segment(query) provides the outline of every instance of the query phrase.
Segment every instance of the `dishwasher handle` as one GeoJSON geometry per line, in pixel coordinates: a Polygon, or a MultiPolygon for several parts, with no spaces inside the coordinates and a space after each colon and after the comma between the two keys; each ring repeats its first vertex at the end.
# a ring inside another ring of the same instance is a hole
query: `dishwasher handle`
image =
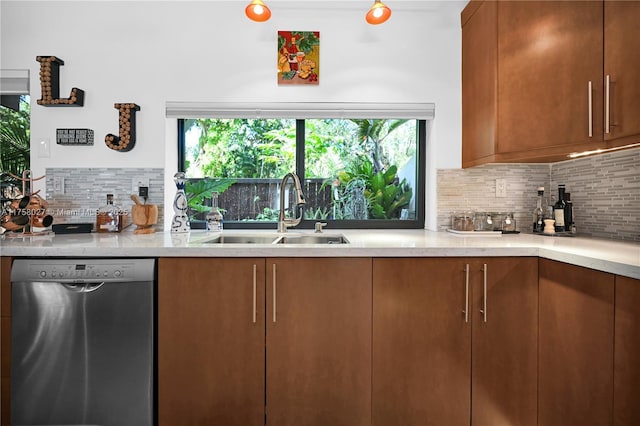
{"type": "Polygon", "coordinates": [[[98,290],[101,286],[105,284],[104,280],[103,282],[93,282],[89,283],[85,282],[69,283],[60,283],[66,288],[71,291],[79,293],[87,293],[92,292],[98,290]]]}

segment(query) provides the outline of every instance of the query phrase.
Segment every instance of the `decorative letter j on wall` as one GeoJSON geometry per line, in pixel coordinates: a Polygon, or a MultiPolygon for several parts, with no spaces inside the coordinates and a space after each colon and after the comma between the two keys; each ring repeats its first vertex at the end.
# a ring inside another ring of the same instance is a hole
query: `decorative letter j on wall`
{"type": "Polygon", "coordinates": [[[140,107],[134,103],[116,103],[113,107],[119,110],[119,137],[109,133],[105,137],[105,144],[110,148],[114,150],[124,152],[129,151],[134,147],[136,139],[135,124],[135,113],[140,110],[140,107]]]}

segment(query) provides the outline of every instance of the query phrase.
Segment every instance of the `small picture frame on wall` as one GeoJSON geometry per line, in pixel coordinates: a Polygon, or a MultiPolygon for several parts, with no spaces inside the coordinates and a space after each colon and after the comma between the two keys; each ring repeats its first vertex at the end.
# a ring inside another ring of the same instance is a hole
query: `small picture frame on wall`
{"type": "Polygon", "coordinates": [[[88,145],[90,146],[94,144],[94,131],[91,129],[56,129],[56,141],[58,145],[88,145]]]}
{"type": "Polygon", "coordinates": [[[278,85],[319,85],[320,67],[319,55],[320,49],[320,33],[317,31],[278,31],[278,73],[277,77],[278,85]]]}

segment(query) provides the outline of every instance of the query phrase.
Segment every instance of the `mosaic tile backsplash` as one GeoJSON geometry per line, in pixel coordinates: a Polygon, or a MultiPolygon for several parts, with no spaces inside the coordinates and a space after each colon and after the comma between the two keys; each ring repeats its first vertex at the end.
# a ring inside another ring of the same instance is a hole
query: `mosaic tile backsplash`
{"type": "Polygon", "coordinates": [[[450,212],[467,210],[499,212],[513,212],[517,222],[517,231],[531,233],[532,212],[536,205],[538,186],[545,186],[545,195],[557,200],[557,185],[564,183],[571,196],[578,235],[621,240],[640,241],[640,149],[632,149],[550,164],[501,164],[485,165],[467,169],[442,169],[437,171],[437,222],[439,231],[450,227],[450,212]],[[496,198],[496,179],[504,179],[506,184],[506,198],[496,198]]]}
{"type": "Polygon", "coordinates": [[[164,203],[164,170],[159,168],[46,168],[46,198],[49,204],[49,211],[54,212],[54,223],[95,223],[95,211],[106,203],[106,193],[114,194],[114,204],[129,212],[133,203],[130,198],[132,191],[133,180],[149,180],[149,194],[147,202],[158,205],[158,223],[153,227],[158,231],[163,231],[164,203]],[[63,193],[56,189],[55,183],[57,179],[63,181],[64,189],[63,193]]]}
{"type": "MultiPolygon", "coordinates": [[[[503,164],[485,165],[467,169],[442,169],[437,172],[437,216],[438,229],[443,231],[450,227],[451,212],[467,210],[495,212],[513,212],[517,223],[517,231],[531,233],[532,212],[536,204],[538,186],[545,186],[545,196],[557,197],[557,185],[564,182],[573,202],[575,221],[579,235],[621,240],[640,241],[640,149],[632,149],[551,164],[503,164]],[[506,198],[496,198],[496,179],[504,179],[506,186],[506,198]]],[[[54,223],[75,222],[93,222],[96,209],[105,203],[107,193],[114,193],[114,203],[130,210],[133,179],[145,178],[149,180],[149,202],[159,206],[158,232],[163,229],[164,206],[164,170],[153,168],[144,169],[134,168],[48,168],[46,172],[46,197],[51,209],[68,210],[70,214],[56,216],[54,223]],[[54,178],[64,179],[64,194],[54,193],[54,178]]]]}

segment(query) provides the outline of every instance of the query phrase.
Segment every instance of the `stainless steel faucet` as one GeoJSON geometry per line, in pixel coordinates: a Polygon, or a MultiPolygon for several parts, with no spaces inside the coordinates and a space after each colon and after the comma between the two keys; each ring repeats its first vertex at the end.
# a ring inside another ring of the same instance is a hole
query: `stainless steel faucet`
{"type": "Polygon", "coordinates": [[[290,227],[296,226],[302,221],[304,204],[306,204],[300,181],[298,177],[295,173],[287,173],[282,179],[280,191],[280,208],[277,232],[282,233],[286,232],[287,228],[290,227]],[[284,204],[286,187],[286,183],[289,178],[291,178],[295,186],[296,198],[296,209],[299,210],[299,216],[296,218],[285,218],[285,208],[284,204]]]}

